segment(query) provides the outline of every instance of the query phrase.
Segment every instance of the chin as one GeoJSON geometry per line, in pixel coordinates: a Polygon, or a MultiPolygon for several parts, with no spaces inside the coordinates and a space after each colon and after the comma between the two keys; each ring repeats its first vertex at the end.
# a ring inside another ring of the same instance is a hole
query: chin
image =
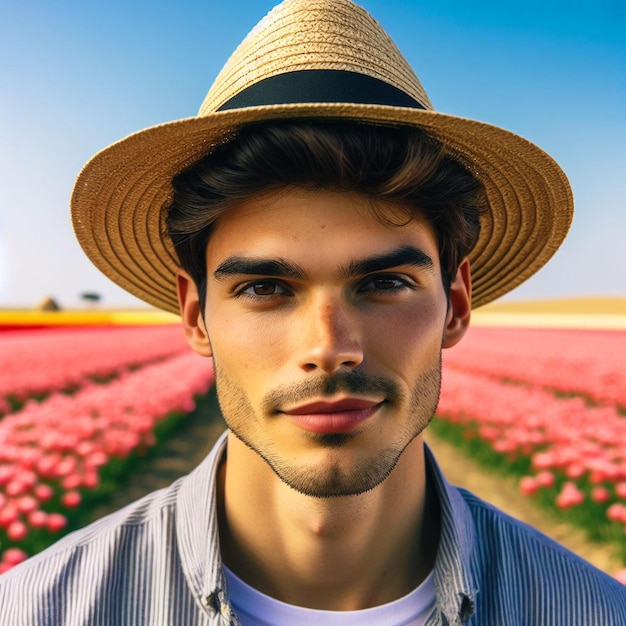
{"type": "Polygon", "coordinates": [[[295,466],[291,456],[288,461],[275,454],[270,454],[237,435],[246,445],[260,457],[284,485],[303,495],[316,498],[329,498],[361,495],[374,489],[380,485],[390,476],[408,445],[420,434],[421,430],[401,444],[369,453],[359,450],[343,451],[356,436],[350,433],[314,435],[313,439],[324,447],[307,456],[307,460],[295,466]]]}

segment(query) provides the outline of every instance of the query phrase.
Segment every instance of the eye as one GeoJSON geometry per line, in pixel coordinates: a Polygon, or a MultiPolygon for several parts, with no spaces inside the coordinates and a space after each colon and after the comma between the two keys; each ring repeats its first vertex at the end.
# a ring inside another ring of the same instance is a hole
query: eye
{"type": "Polygon", "coordinates": [[[374,292],[385,292],[390,293],[412,288],[412,287],[408,281],[395,275],[380,275],[378,276],[371,277],[362,282],[359,288],[359,292],[363,293],[374,292]]]}
{"type": "Polygon", "coordinates": [[[278,282],[270,280],[258,280],[246,284],[241,289],[236,292],[235,296],[245,296],[255,298],[266,298],[276,296],[290,295],[290,292],[283,285],[278,282]]]}

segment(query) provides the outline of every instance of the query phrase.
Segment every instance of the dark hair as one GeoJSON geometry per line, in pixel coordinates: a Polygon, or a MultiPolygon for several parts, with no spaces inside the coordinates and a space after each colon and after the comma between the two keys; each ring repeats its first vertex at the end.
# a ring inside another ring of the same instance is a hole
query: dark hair
{"type": "MultiPolygon", "coordinates": [[[[444,288],[447,292],[461,262],[475,244],[480,230],[479,218],[485,202],[482,185],[464,166],[446,152],[441,143],[419,128],[378,126],[351,122],[280,121],[247,125],[232,139],[173,178],[174,193],[172,203],[167,209],[166,226],[181,264],[197,285],[202,303],[206,294],[206,274],[205,253],[215,220],[230,207],[258,193],[286,186],[294,186],[359,192],[367,196],[397,203],[406,216],[405,225],[412,219],[416,210],[429,219],[437,236],[444,288]]],[[[378,214],[372,205],[377,218],[388,223],[393,223],[389,216],[378,214]]]]}

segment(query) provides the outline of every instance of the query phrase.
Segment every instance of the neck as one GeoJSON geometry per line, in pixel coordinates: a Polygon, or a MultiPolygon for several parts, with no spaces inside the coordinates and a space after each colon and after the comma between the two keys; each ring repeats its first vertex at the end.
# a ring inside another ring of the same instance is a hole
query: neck
{"type": "Polygon", "coordinates": [[[378,487],[357,496],[318,498],[302,495],[284,484],[261,458],[231,433],[228,442],[227,459],[221,468],[218,492],[218,502],[221,548],[224,561],[239,577],[260,591],[288,603],[313,608],[331,610],[355,610],[378,605],[397,599],[412,590],[426,577],[433,567],[438,537],[436,516],[439,508],[427,496],[422,438],[418,437],[405,450],[391,474],[378,487]]]}

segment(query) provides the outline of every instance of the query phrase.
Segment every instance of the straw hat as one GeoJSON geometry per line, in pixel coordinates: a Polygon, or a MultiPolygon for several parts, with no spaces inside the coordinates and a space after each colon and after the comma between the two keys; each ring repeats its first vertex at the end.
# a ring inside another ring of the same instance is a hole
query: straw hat
{"type": "Polygon", "coordinates": [[[171,241],[165,234],[163,208],[171,202],[173,176],[234,135],[241,126],[251,122],[289,118],[331,118],[383,124],[420,126],[437,138],[482,181],[491,211],[483,218],[479,240],[471,253],[474,307],[487,303],[518,286],[547,262],[566,236],[573,214],[573,199],[566,176],[551,157],[521,137],[492,125],[435,112],[418,78],[381,26],[364,10],[348,0],[286,0],[267,15],[240,44],[217,77],[200,108],[198,116],[151,127],[119,141],[93,156],[77,178],[71,201],[72,217],[77,238],[92,262],[118,285],[152,305],[178,313],[174,276],[178,263],[171,241]]]}

